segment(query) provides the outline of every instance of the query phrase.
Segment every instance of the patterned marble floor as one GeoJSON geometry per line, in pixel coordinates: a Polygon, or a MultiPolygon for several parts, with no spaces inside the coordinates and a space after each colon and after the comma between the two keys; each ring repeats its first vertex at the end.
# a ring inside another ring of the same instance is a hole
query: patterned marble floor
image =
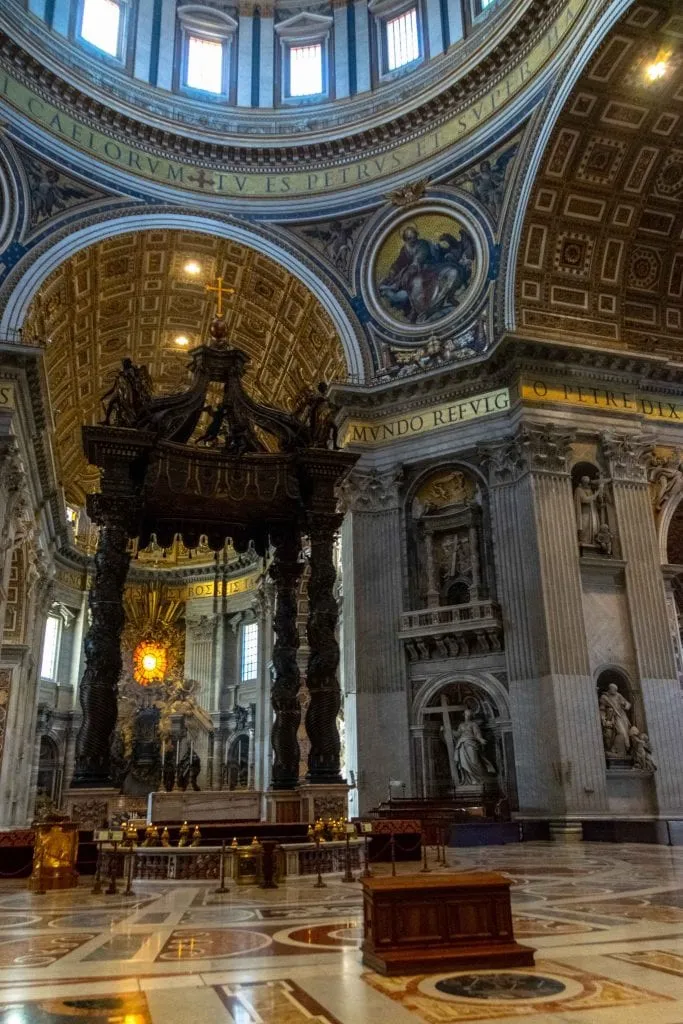
{"type": "Polygon", "coordinates": [[[216,895],[214,885],[137,883],[135,897],[92,895],[88,884],[72,891],[38,896],[27,893],[24,883],[0,883],[0,1024],[72,1024],[86,1020],[102,1024],[336,1024],[447,1024],[462,1021],[545,1024],[683,1024],[683,849],[601,844],[561,845],[540,843],[449,852],[448,870],[496,869],[512,877],[516,937],[537,949],[534,969],[383,978],[365,969],[360,962],[360,886],[331,878],[324,890],[315,889],[311,878],[270,891],[232,886],[227,896],[216,895]]]}

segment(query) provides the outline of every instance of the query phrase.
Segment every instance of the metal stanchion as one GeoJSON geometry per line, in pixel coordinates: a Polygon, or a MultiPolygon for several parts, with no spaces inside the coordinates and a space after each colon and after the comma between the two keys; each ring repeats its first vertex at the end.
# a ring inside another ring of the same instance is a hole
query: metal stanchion
{"type": "Polygon", "coordinates": [[[95,876],[92,891],[91,889],[92,894],[100,895],[102,891],[101,878],[102,841],[97,842],[97,854],[95,876]]]}
{"type": "Polygon", "coordinates": [[[125,861],[126,875],[126,887],[124,891],[124,896],[136,896],[132,888],[132,881],[134,872],[135,852],[132,846],[125,861]]]}
{"type": "Polygon", "coordinates": [[[361,877],[372,877],[372,872],[370,867],[369,846],[369,837],[367,833],[364,833],[364,869],[361,877]]]}
{"type": "Polygon", "coordinates": [[[442,858],[442,852],[443,844],[442,840],[443,834],[443,830],[440,825],[437,830],[437,863],[441,866],[444,862],[442,858]]]}
{"type": "Polygon", "coordinates": [[[113,851],[110,855],[109,860],[109,885],[105,891],[105,895],[117,895],[117,889],[116,875],[117,871],[117,850],[118,844],[115,840],[113,844],[113,851]]]}
{"type": "Polygon", "coordinates": [[[390,837],[390,846],[391,868],[391,873],[394,878],[396,875],[396,868],[395,845],[395,837],[393,832],[391,832],[390,837]]]}
{"type": "Polygon", "coordinates": [[[221,843],[219,879],[219,886],[215,891],[216,894],[223,894],[228,892],[229,890],[225,885],[225,839],[221,843]]]}
{"type": "Polygon", "coordinates": [[[422,859],[423,865],[421,871],[422,873],[426,873],[431,871],[428,865],[427,852],[426,832],[424,830],[422,833],[422,859]]]}
{"type": "Polygon", "coordinates": [[[321,868],[322,864],[322,859],[320,849],[320,836],[316,833],[315,839],[316,849],[316,857],[317,879],[316,883],[314,885],[315,888],[322,888],[327,887],[325,882],[323,881],[321,868]]]}
{"type": "Polygon", "coordinates": [[[34,893],[38,895],[46,895],[46,890],[44,884],[43,868],[44,856],[44,850],[41,850],[38,866],[38,886],[34,893]]]}
{"type": "Polygon", "coordinates": [[[345,846],[345,872],[341,882],[347,883],[356,881],[351,869],[350,854],[350,838],[348,830],[347,830],[345,838],[346,839],[345,846]]]}

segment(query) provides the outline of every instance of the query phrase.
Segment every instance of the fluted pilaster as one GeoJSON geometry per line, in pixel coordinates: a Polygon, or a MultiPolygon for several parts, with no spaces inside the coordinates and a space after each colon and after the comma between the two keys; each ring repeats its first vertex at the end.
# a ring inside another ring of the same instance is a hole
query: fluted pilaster
{"type": "Polygon", "coordinates": [[[553,814],[593,813],[606,808],[604,757],[594,687],[588,657],[569,467],[572,435],[553,427],[523,426],[516,436],[482,452],[489,469],[496,563],[506,624],[505,634],[519,790],[527,811],[549,810],[553,814]]]}
{"type": "Polygon", "coordinates": [[[683,709],[672,641],[669,631],[665,589],[652,507],[647,482],[646,463],[651,444],[637,436],[611,434],[603,437],[603,450],[611,469],[615,507],[623,556],[626,562],[625,574],[627,597],[647,730],[658,767],[655,782],[660,814],[679,813],[683,802],[683,767],[680,760],[680,745],[683,732],[683,709]]]}
{"type": "Polygon", "coordinates": [[[401,471],[394,469],[383,473],[372,470],[355,470],[343,484],[341,498],[346,512],[342,544],[344,586],[343,613],[345,628],[345,677],[347,688],[356,692],[357,762],[360,806],[363,811],[386,797],[388,779],[404,780],[410,792],[410,765],[405,657],[397,637],[403,591],[401,545],[401,471]]]}

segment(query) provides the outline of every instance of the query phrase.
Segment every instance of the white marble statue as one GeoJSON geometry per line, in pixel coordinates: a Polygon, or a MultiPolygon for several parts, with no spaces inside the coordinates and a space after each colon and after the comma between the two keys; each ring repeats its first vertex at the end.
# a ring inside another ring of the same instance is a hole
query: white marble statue
{"type": "Polygon", "coordinates": [[[463,719],[453,733],[454,761],[458,783],[462,785],[478,785],[487,780],[487,775],[496,775],[496,770],[493,764],[484,756],[483,751],[486,742],[477,723],[473,718],[470,710],[466,708],[463,719]]]}
{"type": "Polygon", "coordinates": [[[581,478],[574,492],[574,502],[579,542],[583,545],[594,545],[601,527],[601,523],[598,508],[603,499],[603,484],[601,480],[599,486],[595,488],[590,478],[586,475],[581,478]]]}
{"type": "Polygon", "coordinates": [[[601,693],[599,700],[600,712],[605,748],[607,753],[622,757],[627,755],[631,748],[631,733],[632,725],[627,713],[631,709],[631,705],[623,696],[615,683],[610,683],[605,691],[601,693]]]}
{"type": "Polygon", "coordinates": [[[648,735],[642,732],[634,725],[630,730],[630,737],[632,746],[634,767],[644,771],[656,771],[656,764],[654,761],[648,735]]]}

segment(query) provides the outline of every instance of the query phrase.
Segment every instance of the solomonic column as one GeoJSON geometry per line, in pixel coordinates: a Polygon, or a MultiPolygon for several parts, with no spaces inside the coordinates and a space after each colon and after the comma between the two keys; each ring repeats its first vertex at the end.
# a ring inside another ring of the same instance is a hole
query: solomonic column
{"type": "Polygon", "coordinates": [[[275,635],[272,657],[274,676],[271,692],[271,700],[274,717],[271,735],[273,757],[271,787],[275,790],[290,790],[297,787],[299,771],[299,748],[297,736],[301,715],[298,693],[300,685],[300,676],[297,660],[299,641],[297,626],[297,594],[299,581],[303,570],[303,564],[300,560],[300,546],[298,530],[281,530],[271,536],[276,550],[269,571],[275,586],[275,611],[273,624],[275,635]]]}
{"type": "Polygon", "coordinates": [[[313,512],[308,527],[310,543],[310,576],[308,586],[309,609],[307,631],[310,654],[307,669],[307,684],[310,695],[305,724],[310,743],[308,782],[315,784],[330,784],[342,782],[340,771],[340,742],[337,720],[341,704],[341,696],[338,674],[340,652],[337,638],[338,608],[334,590],[336,575],[334,560],[334,541],[343,517],[337,514],[313,512]]]}
{"type": "Polygon", "coordinates": [[[107,494],[88,495],[87,508],[90,519],[101,527],[95,562],[95,572],[89,595],[90,626],[85,639],[85,668],[79,692],[83,718],[76,742],[75,771],[71,786],[78,787],[110,786],[110,743],[117,719],[117,687],[122,668],[121,636],[124,625],[123,593],[130,559],[128,542],[136,527],[136,503],[132,498],[107,494]]]}

